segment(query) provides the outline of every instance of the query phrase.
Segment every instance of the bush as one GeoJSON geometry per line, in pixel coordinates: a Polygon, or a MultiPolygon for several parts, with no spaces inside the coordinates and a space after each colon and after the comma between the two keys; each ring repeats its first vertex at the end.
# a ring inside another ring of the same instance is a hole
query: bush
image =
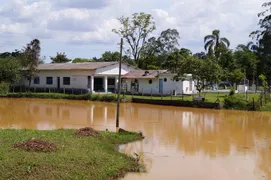
{"type": "Polygon", "coordinates": [[[228,95],[232,96],[235,95],[235,89],[233,88],[230,89],[230,94],[228,95]]]}
{"type": "Polygon", "coordinates": [[[249,108],[248,103],[245,101],[237,98],[236,96],[232,95],[233,96],[229,96],[225,97],[224,102],[224,108],[227,109],[233,109],[244,110],[248,110],[249,108]]]}
{"type": "Polygon", "coordinates": [[[91,100],[92,95],[91,94],[79,95],[70,95],[66,94],[50,93],[11,93],[7,95],[7,97],[20,98],[35,98],[52,99],[61,99],[78,100],[91,100]]]}
{"type": "Polygon", "coordinates": [[[0,85],[0,94],[7,94],[9,90],[9,83],[3,82],[1,82],[0,85]]]}
{"type": "Polygon", "coordinates": [[[100,99],[100,95],[93,95],[92,97],[91,95],[91,100],[94,101],[99,101],[100,99]]]}
{"type": "Polygon", "coordinates": [[[117,98],[113,95],[103,95],[105,96],[101,96],[100,100],[102,101],[109,102],[113,102],[117,101],[117,98]]]}

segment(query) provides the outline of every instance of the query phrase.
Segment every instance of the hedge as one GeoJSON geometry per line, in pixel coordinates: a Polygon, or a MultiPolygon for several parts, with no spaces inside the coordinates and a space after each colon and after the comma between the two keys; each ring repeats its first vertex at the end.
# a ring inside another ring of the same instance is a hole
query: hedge
{"type": "Polygon", "coordinates": [[[14,98],[33,98],[52,99],[59,99],[78,100],[83,100],[96,101],[115,102],[117,101],[117,96],[113,95],[95,95],[88,93],[90,94],[78,95],[65,94],[55,93],[10,93],[6,95],[3,97],[14,98]]]}

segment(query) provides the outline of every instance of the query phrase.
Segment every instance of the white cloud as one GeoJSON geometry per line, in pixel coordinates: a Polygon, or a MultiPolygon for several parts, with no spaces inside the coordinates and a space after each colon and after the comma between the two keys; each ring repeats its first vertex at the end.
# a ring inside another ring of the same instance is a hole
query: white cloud
{"type": "Polygon", "coordinates": [[[57,7],[68,8],[81,8],[94,9],[98,9],[103,8],[110,5],[112,3],[114,3],[114,0],[53,0],[52,3],[54,3],[57,7]]]}
{"type": "MultiPolygon", "coordinates": [[[[14,42],[26,44],[32,38],[47,39],[46,43],[51,43],[45,47],[61,43],[73,52],[70,53],[76,53],[70,46],[77,47],[81,44],[93,46],[98,45],[105,50],[110,46],[115,47],[119,39],[111,30],[120,26],[116,18],[122,15],[128,16],[136,12],[144,12],[152,14],[156,23],[157,29],[154,35],[168,28],[174,28],[178,30],[181,36],[180,43],[181,47],[191,48],[194,52],[199,51],[203,51],[203,37],[211,32],[215,29],[221,29],[221,36],[227,37],[231,42],[232,48],[240,43],[245,43],[249,40],[248,36],[250,32],[257,28],[257,14],[261,9],[261,5],[265,0],[173,0],[169,1],[161,0],[72,0],[42,0],[38,1],[28,0],[4,0],[0,9],[0,33],[6,42],[5,49],[10,48],[14,48],[14,42]],[[18,42],[18,40],[25,40],[25,42],[18,42]]],[[[92,56],[100,56],[94,52],[90,52],[87,48],[85,53],[92,53],[92,56]]],[[[46,56],[51,56],[51,48],[46,56]]],[[[0,51],[4,50],[0,46],[0,51]]]]}

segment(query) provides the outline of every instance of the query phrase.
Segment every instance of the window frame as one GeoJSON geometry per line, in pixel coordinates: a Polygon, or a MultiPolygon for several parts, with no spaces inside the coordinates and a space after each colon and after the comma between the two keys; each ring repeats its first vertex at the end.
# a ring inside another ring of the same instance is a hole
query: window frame
{"type": "Polygon", "coordinates": [[[47,77],[46,78],[46,85],[53,85],[53,77],[47,77]],[[49,78],[51,79],[51,83],[47,83],[49,82],[49,78]]]}
{"type": "Polygon", "coordinates": [[[69,77],[64,77],[61,79],[63,80],[62,84],[65,85],[71,85],[71,78],[69,77]],[[69,82],[67,84],[67,78],[69,79],[69,82]]]}
{"type": "Polygon", "coordinates": [[[39,85],[40,83],[40,77],[38,76],[34,78],[33,83],[35,85],[39,85]]]}

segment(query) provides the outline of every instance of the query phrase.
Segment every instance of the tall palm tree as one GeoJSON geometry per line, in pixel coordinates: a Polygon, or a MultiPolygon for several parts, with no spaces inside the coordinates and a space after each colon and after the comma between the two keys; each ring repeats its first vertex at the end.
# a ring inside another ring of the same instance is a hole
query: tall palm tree
{"type": "Polygon", "coordinates": [[[211,55],[215,54],[215,57],[219,58],[221,51],[224,48],[228,48],[230,45],[230,43],[228,39],[224,37],[222,38],[220,38],[220,31],[218,30],[214,30],[212,33],[212,35],[208,35],[204,37],[205,48],[206,52],[208,49],[208,54],[211,55]]]}

